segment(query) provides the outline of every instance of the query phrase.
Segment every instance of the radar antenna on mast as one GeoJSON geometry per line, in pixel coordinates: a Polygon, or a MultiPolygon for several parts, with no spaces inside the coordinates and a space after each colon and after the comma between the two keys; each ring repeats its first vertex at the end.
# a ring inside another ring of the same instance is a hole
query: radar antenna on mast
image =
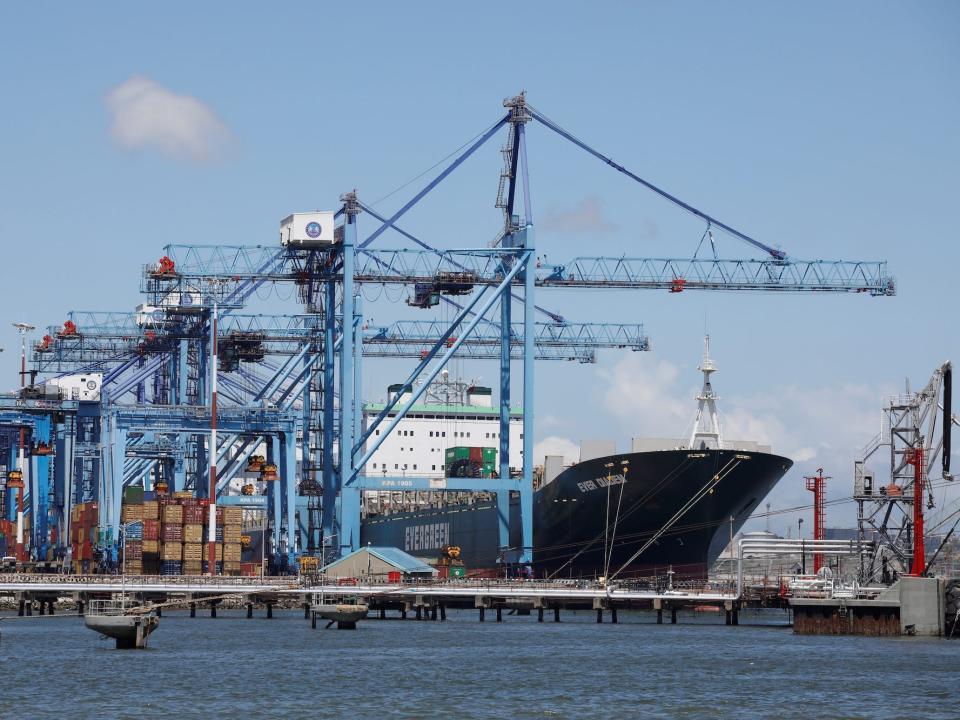
{"type": "Polygon", "coordinates": [[[698,402],[698,410],[690,440],[689,447],[693,449],[705,449],[709,448],[722,449],[723,445],[721,427],[716,402],[719,398],[713,391],[710,377],[717,369],[710,356],[709,349],[710,336],[705,334],[704,341],[704,352],[698,370],[703,373],[703,386],[696,398],[698,402]]]}

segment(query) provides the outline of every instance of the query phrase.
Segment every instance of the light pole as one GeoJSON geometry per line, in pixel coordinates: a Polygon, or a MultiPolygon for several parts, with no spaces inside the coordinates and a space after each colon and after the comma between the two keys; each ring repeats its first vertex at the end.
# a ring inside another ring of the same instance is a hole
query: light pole
{"type": "Polygon", "coordinates": [[[217,374],[218,370],[217,337],[218,307],[216,293],[213,292],[213,307],[211,325],[211,338],[212,342],[210,371],[211,379],[211,413],[210,440],[209,500],[208,545],[208,571],[210,575],[216,575],[216,495],[217,473],[217,374]]]}
{"type": "MultiPolygon", "coordinates": [[[[17,499],[17,526],[15,555],[18,561],[22,562],[26,560],[24,553],[24,537],[23,526],[25,485],[21,484],[18,490],[17,499]]],[[[11,323],[18,331],[21,337],[21,389],[25,388],[26,384],[26,335],[37,328],[31,324],[19,322],[11,323]]],[[[22,474],[25,468],[25,451],[26,429],[22,427],[20,431],[19,440],[18,468],[22,474]]]]}

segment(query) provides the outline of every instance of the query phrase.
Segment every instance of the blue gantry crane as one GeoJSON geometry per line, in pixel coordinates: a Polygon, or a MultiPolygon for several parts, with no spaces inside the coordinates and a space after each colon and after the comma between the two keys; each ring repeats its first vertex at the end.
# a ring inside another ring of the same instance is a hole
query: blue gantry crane
{"type": "MultiPolygon", "coordinates": [[[[600,348],[648,350],[650,343],[639,323],[576,323],[536,302],[537,288],[704,290],[855,293],[889,297],[896,289],[884,262],[799,260],[732,227],[623,167],[532,107],[523,93],[504,101],[505,113],[393,213],[381,213],[350,191],[341,196],[333,233],[274,245],[168,244],[160,261],[144,266],[141,277],[142,304],[134,312],[71,312],[63,325],[51,327],[34,349],[32,370],[38,381],[19,396],[0,397],[0,448],[8,472],[20,463],[13,449],[21,427],[30,437],[31,447],[53,447],[53,454],[28,454],[26,492],[33,553],[38,556],[69,538],[70,505],[92,499],[101,501],[100,544],[115,551],[121,490],[130,483],[207,492],[212,464],[220,494],[259,447],[279,469],[280,479],[266,493],[273,554],[288,563],[304,548],[296,515],[307,497],[320,499],[321,529],[316,544],[333,556],[359,547],[362,493],[396,487],[391,478],[365,473],[367,462],[453,358],[498,359],[499,474],[495,479],[404,477],[405,491],[494,491],[500,512],[499,535],[503,560],[527,564],[532,558],[532,512],[535,360],[562,359],[593,363],[600,348]],[[704,223],[712,254],[690,258],[580,257],[556,263],[537,256],[527,154],[527,134],[532,122],[543,126],[704,223]],[[454,249],[431,244],[401,226],[403,217],[498,133],[507,131],[496,203],[503,217],[494,242],[484,247],[454,249]],[[367,319],[361,291],[364,286],[403,286],[408,312],[421,313],[442,305],[450,317],[397,321],[377,326],[367,319]],[[381,357],[413,360],[380,410],[364,418],[364,362],[381,357]],[[522,469],[512,474],[509,424],[512,402],[523,398],[522,469]],[[727,234],[761,254],[760,258],[718,258],[713,232],[727,234]],[[89,375],[99,390],[73,399],[56,390],[61,379],[89,375]],[[510,547],[510,495],[519,498],[521,545],[510,547]],[[210,442],[212,379],[215,365],[219,398],[215,447],[210,442]],[[265,293],[284,303],[285,312],[255,312],[259,296],[265,293]],[[218,315],[218,353],[213,361],[211,319],[218,315]],[[399,237],[408,247],[380,248],[381,237],[399,237]],[[374,221],[361,235],[361,218],[374,221]]],[[[10,522],[15,502],[9,487],[4,493],[4,517],[10,522]]]]}

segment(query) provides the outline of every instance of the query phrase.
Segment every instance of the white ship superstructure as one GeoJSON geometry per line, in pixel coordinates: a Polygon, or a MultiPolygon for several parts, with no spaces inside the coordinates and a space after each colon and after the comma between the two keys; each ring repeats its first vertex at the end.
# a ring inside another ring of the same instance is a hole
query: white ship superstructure
{"type": "MultiPolygon", "coordinates": [[[[431,384],[424,396],[424,402],[413,407],[371,457],[364,469],[365,475],[393,477],[401,476],[441,478],[445,476],[445,452],[450,447],[479,447],[500,449],[499,408],[493,406],[491,389],[477,384],[450,380],[444,375],[443,379],[431,384]]],[[[510,469],[518,472],[522,467],[522,409],[510,408],[510,469]]],[[[368,403],[364,405],[363,428],[384,409],[384,403],[368,403]]],[[[391,396],[403,387],[391,386],[388,391],[391,396]]],[[[400,399],[401,406],[409,398],[408,394],[400,399]]],[[[373,438],[381,431],[376,430],[373,438]]]]}

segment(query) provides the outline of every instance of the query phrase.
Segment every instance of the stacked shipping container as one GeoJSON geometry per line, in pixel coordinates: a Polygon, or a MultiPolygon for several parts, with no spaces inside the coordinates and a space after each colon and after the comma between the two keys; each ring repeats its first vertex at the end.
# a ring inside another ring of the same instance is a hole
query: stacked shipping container
{"type": "MultiPolygon", "coordinates": [[[[172,498],[140,492],[125,495],[121,513],[124,523],[142,521],[142,525],[127,526],[126,572],[171,575],[197,575],[208,572],[208,534],[209,504],[206,499],[196,499],[190,492],[177,492],[172,498]],[[131,532],[132,527],[143,529],[131,532]]],[[[216,516],[216,572],[230,575],[240,575],[240,546],[242,530],[242,508],[218,506],[216,516]]]]}
{"type": "Polygon", "coordinates": [[[476,478],[480,477],[487,478],[493,477],[497,473],[496,464],[497,452],[495,448],[459,446],[448,448],[445,453],[446,477],[471,477],[476,478]]]}
{"type": "Polygon", "coordinates": [[[74,505],[71,514],[71,556],[73,560],[74,572],[79,573],[90,572],[93,558],[93,548],[97,543],[98,503],[93,502],[74,505]]]}

